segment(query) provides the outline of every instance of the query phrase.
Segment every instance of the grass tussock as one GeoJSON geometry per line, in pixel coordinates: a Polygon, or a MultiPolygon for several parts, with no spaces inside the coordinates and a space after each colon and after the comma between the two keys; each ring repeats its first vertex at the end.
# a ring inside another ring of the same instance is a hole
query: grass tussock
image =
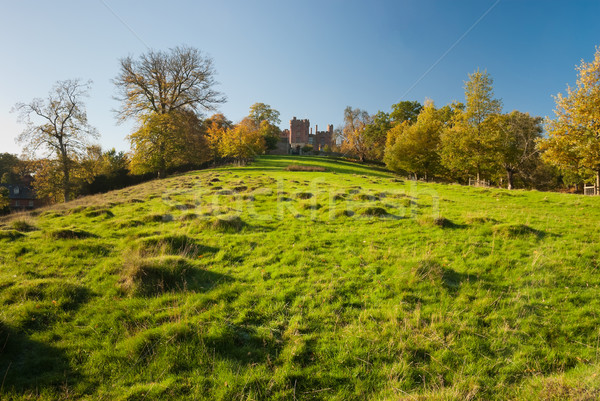
{"type": "Polygon", "coordinates": [[[324,172],[328,170],[324,167],[319,166],[297,165],[290,165],[286,167],[286,171],[303,172],[324,172]]]}
{"type": "Polygon", "coordinates": [[[144,223],[163,222],[168,222],[173,221],[173,216],[169,214],[157,213],[151,213],[153,214],[148,214],[144,216],[143,216],[142,220],[144,223]]]}
{"type": "Polygon", "coordinates": [[[388,216],[389,214],[385,208],[381,207],[373,206],[368,206],[370,207],[365,207],[358,210],[358,214],[363,216],[374,217],[381,217],[388,216]]]}
{"type": "Polygon", "coordinates": [[[10,227],[14,230],[21,232],[27,232],[36,231],[37,229],[38,228],[29,221],[20,219],[19,220],[15,220],[11,222],[10,227]]]}
{"type": "Polygon", "coordinates": [[[380,198],[374,195],[359,193],[354,196],[354,200],[359,201],[369,201],[371,202],[380,200],[378,199],[380,198]]]}
{"type": "Polygon", "coordinates": [[[544,232],[533,228],[525,224],[501,224],[493,227],[493,231],[496,235],[507,238],[531,237],[542,238],[546,235],[544,232]]]}
{"type": "Polygon", "coordinates": [[[239,232],[243,230],[247,225],[242,219],[241,217],[233,215],[226,215],[224,216],[219,216],[213,219],[210,223],[210,227],[215,230],[223,232],[239,232]]]}
{"type": "Polygon", "coordinates": [[[296,199],[299,199],[304,200],[312,198],[314,196],[312,193],[308,192],[300,192],[295,195],[296,199]]]}
{"type": "Polygon", "coordinates": [[[179,255],[193,257],[213,248],[202,246],[189,236],[185,235],[156,235],[139,239],[134,247],[144,256],[152,255],[152,256],[169,254],[172,255],[179,255]]]}
{"type": "Polygon", "coordinates": [[[66,228],[58,229],[48,232],[48,237],[54,239],[61,239],[59,240],[68,239],[80,239],[91,238],[95,237],[95,235],[87,231],[79,229],[73,228],[75,229],[66,228]]]}
{"type": "Polygon", "coordinates": [[[8,229],[10,230],[0,230],[0,240],[4,240],[13,241],[17,239],[21,238],[25,236],[22,232],[12,229],[8,229]]]}
{"type": "Polygon", "coordinates": [[[109,218],[114,217],[114,215],[112,211],[108,209],[94,209],[86,212],[84,216],[92,218],[95,217],[100,217],[109,218]]]}
{"type": "Polygon", "coordinates": [[[334,217],[339,218],[351,217],[355,215],[355,212],[350,210],[339,210],[334,212],[334,217]]]}
{"type": "Polygon", "coordinates": [[[185,291],[187,288],[187,279],[193,269],[186,257],[175,255],[167,255],[152,258],[132,257],[126,260],[122,270],[119,283],[121,289],[127,294],[133,296],[155,296],[166,292],[177,291],[185,291]]]}
{"type": "Polygon", "coordinates": [[[419,220],[419,223],[424,226],[429,226],[443,228],[456,228],[459,226],[450,220],[441,216],[436,217],[426,217],[419,220]]]}

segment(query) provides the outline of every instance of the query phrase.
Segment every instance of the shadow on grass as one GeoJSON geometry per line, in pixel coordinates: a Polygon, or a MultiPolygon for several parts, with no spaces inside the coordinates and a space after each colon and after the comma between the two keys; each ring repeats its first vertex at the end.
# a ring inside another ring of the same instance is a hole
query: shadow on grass
{"type": "Polygon", "coordinates": [[[63,386],[67,385],[71,386],[80,379],[80,376],[71,369],[68,359],[62,350],[44,343],[32,340],[23,332],[10,327],[0,321],[0,398],[12,399],[11,396],[28,395],[34,398],[34,394],[39,393],[41,389],[51,388],[57,392],[64,391],[63,386]]]}
{"type": "Polygon", "coordinates": [[[222,358],[234,361],[237,363],[246,364],[263,363],[269,360],[274,361],[281,352],[283,348],[283,343],[279,333],[272,336],[260,336],[257,332],[255,328],[250,325],[227,324],[220,329],[219,335],[209,335],[204,339],[204,343],[222,358]]]}
{"type": "Polygon", "coordinates": [[[190,267],[180,270],[169,270],[165,269],[160,266],[147,266],[144,270],[142,280],[135,292],[137,295],[148,296],[156,296],[168,292],[181,292],[185,291],[196,292],[205,292],[210,290],[225,282],[229,282],[233,280],[230,276],[194,267],[190,267]]]}
{"type": "Polygon", "coordinates": [[[442,283],[444,287],[450,291],[457,291],[463,283],[474,283],[480,279],[475,275],[467,273],[461,273],[454,270],[450,268],[443,268],[442,275],[442,283]]]}

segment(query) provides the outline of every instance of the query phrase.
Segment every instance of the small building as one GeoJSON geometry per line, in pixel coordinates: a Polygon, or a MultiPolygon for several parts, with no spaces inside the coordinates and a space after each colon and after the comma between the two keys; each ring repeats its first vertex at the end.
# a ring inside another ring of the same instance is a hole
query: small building
{"type": "Polygon", "coordinates": [[[42,201],[36,197],[34,190],[30,186],[23,184],[0,184],[0,186],[8,189],[9,207],[11,211],[19,211],[30,210],[42,206],[42,201]]]}

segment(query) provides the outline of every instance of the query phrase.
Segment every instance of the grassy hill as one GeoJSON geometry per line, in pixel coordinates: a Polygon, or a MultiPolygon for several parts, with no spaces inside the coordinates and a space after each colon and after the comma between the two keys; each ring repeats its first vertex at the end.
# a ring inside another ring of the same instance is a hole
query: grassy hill
{"type": "Polygon", "coordinates": [[[406,182],[382,170],[322,158],[269,156],[249,165],[194,172],[44,209],[40,213],[12,216],[0,222],[0,399],[189,399],[256,400],[260,399],[495,400],[503,399],[585,400],[600,399],[600,198],[571,195],[406,182]],[[326,171],[286,171],[288,165],[320,167],[326,171]]]}

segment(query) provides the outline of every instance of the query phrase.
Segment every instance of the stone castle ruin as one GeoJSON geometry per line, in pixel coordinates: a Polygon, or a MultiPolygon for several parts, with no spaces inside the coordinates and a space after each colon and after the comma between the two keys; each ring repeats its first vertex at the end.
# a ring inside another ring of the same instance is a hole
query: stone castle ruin
{"type": "Polygon", "coordinates": [[[289,148],[292,153],[299,153],[302,148],[307,145],[312,146],[314,150],[322,151],[326,146],[331,149],[332,145],[333,135],[333,125],[329,124],[325,131],[318,131],[318,125],[315,126],[314,134],[308,118],[300,120],[295,117],[290,121],[290,128],[286,129],[281,132],[281,142],[287,142],[289,148]]]}

